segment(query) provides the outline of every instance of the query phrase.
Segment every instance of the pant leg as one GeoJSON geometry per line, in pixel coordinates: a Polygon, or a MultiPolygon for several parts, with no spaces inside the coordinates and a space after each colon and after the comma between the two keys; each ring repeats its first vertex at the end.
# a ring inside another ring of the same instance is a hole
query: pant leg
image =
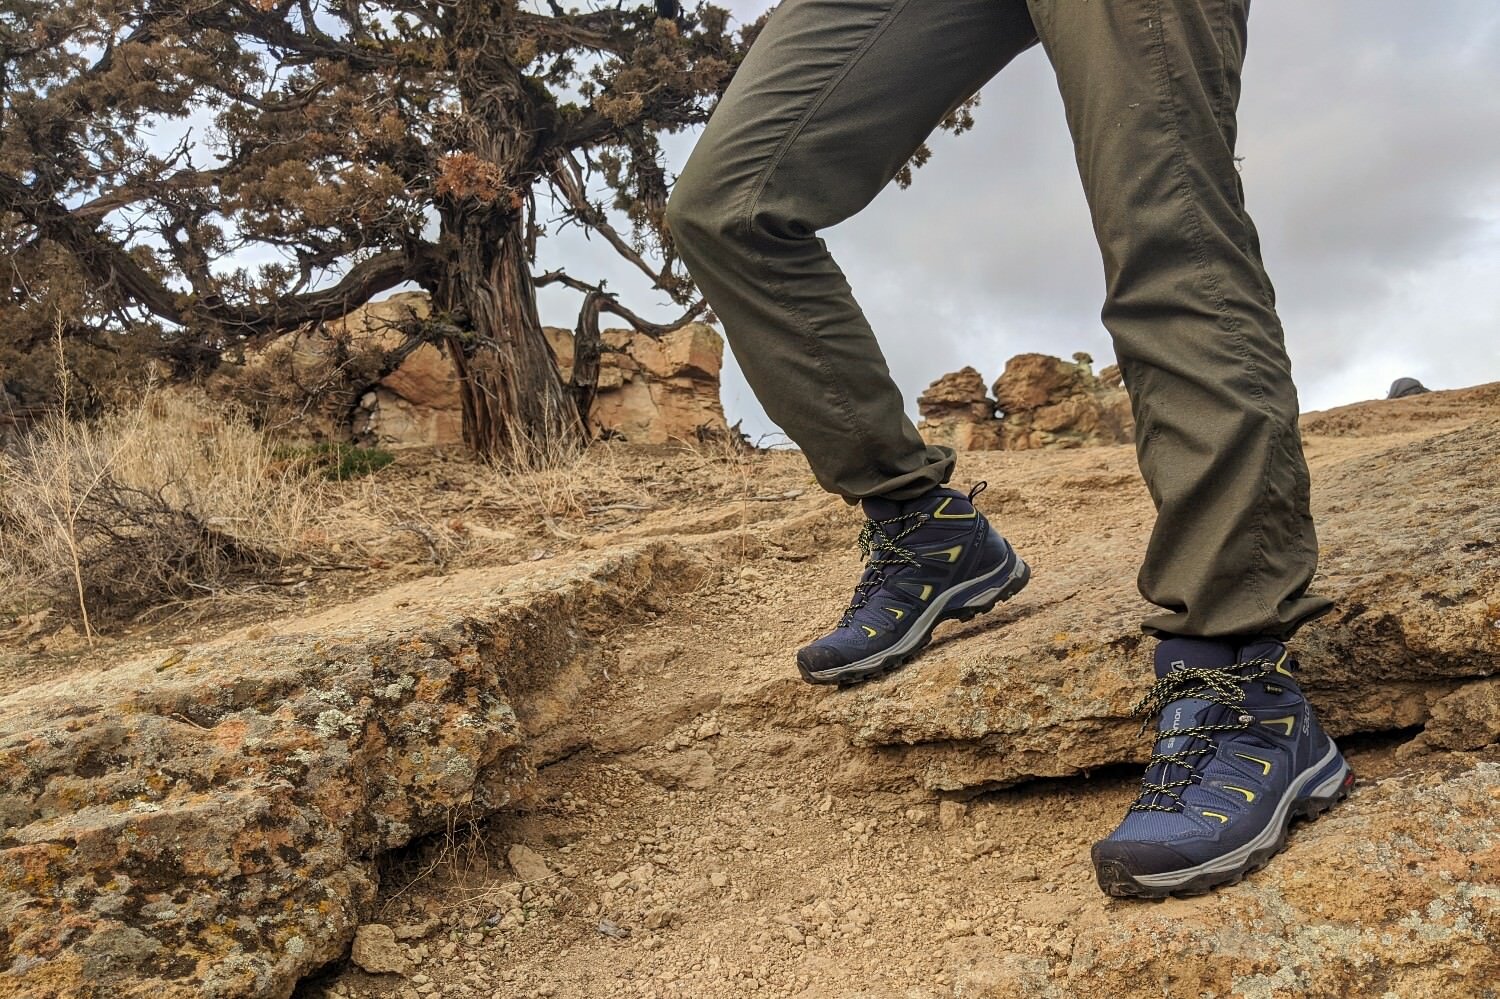
{"type": "Polygon", "coordinates": [[[1136,418],[1136,442],[1141,468],[1159,513],[1138,582],[1143,596],[1166,611],[1144,622],[1149,633],[1213,637],[1252,634],[1287,635],[1331,604],[1306,592],[1316,569],[1317,542],[1309,507],[1309,481],[1298,430],[1298,403],[1282,332],[1234,160],[1235,127],[1249,0],[1029,0],[1033,18],[1058,78],[1104,263],[1107,285],[1103,321],[1112,334],[1136,418]]]}
{"type": "Polygon", "coordinates": [[[943,118],[1036,38],[1024,0],[786,0],[773,14],[725,94],[676,184],[668,208],[669,228],[686,264],[724,327],[730,347],[767,414],[801,447],[822,487],[852,500],[869,496],[911,498],[949,479],[955,462],[952,450],[924,444],[909,418],[872,331],[818,232],[854,215],[878,194],[943,118]]]}

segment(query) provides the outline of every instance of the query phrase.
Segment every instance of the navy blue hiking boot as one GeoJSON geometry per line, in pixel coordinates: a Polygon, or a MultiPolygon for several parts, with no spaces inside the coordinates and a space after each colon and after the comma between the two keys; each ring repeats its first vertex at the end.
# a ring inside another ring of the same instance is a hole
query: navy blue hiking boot
{"type": "Polygon", "coordinates": [[[981,482],[969,495],[942,487],[905,503],[877,498],[862,501],[867,520],[858,542],[868,561],[850,604],[834,631],[798,651],[797,663],[802,676],[810,683],[847,685],[878,677],[899,667],[927,644],[936,625],[947,619],[967,620],[1019,592],[1029,580],[1029,567],[971,503],[985,485],[981,482]]]}
{"type": "Polygon", "coordinates": [[[1150,897],[1196,894],[1240,879],[1263,866],[1285,846],[1288,828],[1295,817],[1313,819],[1347,796],[1355,778],[1333,741],[1322,731],[1294,676],[1297,666],[1281,643],[1264,639],[1248,645],[1191,639],[1162,640],[1154,659],[1158,681],[1136,710],[1150,716],[1161,713],[1154,750],[1142,781],[1143,790],[1118,828],[1091,849],[1099,885],[1108,895],[1150,897]]]}

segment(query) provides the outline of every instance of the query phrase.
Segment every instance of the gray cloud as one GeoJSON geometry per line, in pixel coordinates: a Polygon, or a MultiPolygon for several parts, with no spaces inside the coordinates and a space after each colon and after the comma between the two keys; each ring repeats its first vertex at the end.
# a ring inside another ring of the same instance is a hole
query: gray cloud
{"type": "MultiPolygon", "coordinates": [[[[1240,149],[1249,204],[1263,239],[1304,401],[1310,409],[1376,396],[1397,376],[1412,374],[1436,388],[1500,379],[1500,11],[1491,0],[1459,0],[1415,6],[1407,0],[1322,0],[1316,4],[1258,0],[1254,9],[1241,115],[1240,149]]],[[[971,363],[992,380],[1015,352],[1088,350],[1103,363],[1113,355],[1098,318],[1103,279],[1049,65],[1034,49],[986,86],[974,133],[933,138],[934,156],[910,190],[887,189],[863,215],[825,234],[869,315],[909,403],[935,376],[971,363]]],[[[603,249],[572,237],[551,241],[545,253],[584,274],[592,267],[643,307],[656,300],[603,249]]],[[[725,406],[755,432],[772,429],[734,369],[726,372],[725,406]]],[[[548,321],[571,323],[571,302],[550,294],[543,303],[548,321]]],[[[681,168],[692,138],[670,142],[671,167],[681,168]]],[[[747,2],[737,12],[750,17],[760,5],[747,2]]]]}

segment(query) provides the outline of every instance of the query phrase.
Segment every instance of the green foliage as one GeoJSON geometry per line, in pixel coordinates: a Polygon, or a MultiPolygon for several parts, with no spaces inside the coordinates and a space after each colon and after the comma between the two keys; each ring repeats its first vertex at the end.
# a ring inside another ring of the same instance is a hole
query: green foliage
{"type": "MultiPolygon", "coordinates": [[[[661,18],[653,5],[578,8],[494,0],[0,0],[0,257],[15,279],[0,306],[0,340],[65,318],[69,337],[129,334],[171,356],[174,374],[200,374],[228,350],[337,317],[400,285],[416,283],[476,334],[465,350],[484,361],[458,369],[490,382],[475,391],[495,396],[489,435],[466,426],[466,440],[559,428],[569,399],[545,356],[533,285],[537,242],[555,227],[579,225],[600,231],[674,301],[686,307],[694,292],[663,223],[667,183],[658,136],[704,122],[746,49],[748,33],[731,33],[728,13],[707,3],[676,19],[661,18]],[[495,392],[500,371],[519,372],[515,392],[495,392]],[[614,233],[607,205],[626,220],[624,234],[614,233]]],[[[549,279],[585,294],[597,286],[553,273],[549,279]]]]}
{"type": "Polygon", "coordinates": [[[305,447],[276,449],[276,457],[289,463],[301,465],[317,472],[329,481],[348,481],[372,474],[393,463],[396,457],[388,450],[333,442],[326,442],[305,447]]]}

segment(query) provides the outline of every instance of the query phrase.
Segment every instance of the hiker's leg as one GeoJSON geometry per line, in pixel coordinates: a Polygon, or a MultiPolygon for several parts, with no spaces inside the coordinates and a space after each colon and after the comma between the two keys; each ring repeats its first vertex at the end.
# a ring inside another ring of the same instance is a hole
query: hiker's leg
{"type": "Polygon", "coordinates": [[[673,192],[667,212],[672,234],[690,271],[723,324],[735,356],[766,412],[803,450],[820,484],[845,498],[912,498],[947,480],[955,463],[951,450],[924,444],[908,417],[883,355],[843,275],[816,233],[857,213],[879,193],[944,117],[1036,38],[1024,0],[786,0],[772,15],[709,122],[673,192]]]}
{"type": "Polygon", "coordinates": [[[1135,412],[1138,459],[1159,514],[1139,580],[1142,595],[1168,612],[1146,620],[1148,633],[1191,636],[1286,635],[1331,604],[1306,592],[1316,566],[1317,544],[1309,508],[1309,482],[1298,430],[1298,403],[1271,289],[1244,202],[1234,155],[1236,115],[1249,0],[1133,0],[1125,2],[1030,0],[1034,22],[1056,71],[1106,270],[1107,298],[1102,319],[1112,335],[1135,412]]]}

